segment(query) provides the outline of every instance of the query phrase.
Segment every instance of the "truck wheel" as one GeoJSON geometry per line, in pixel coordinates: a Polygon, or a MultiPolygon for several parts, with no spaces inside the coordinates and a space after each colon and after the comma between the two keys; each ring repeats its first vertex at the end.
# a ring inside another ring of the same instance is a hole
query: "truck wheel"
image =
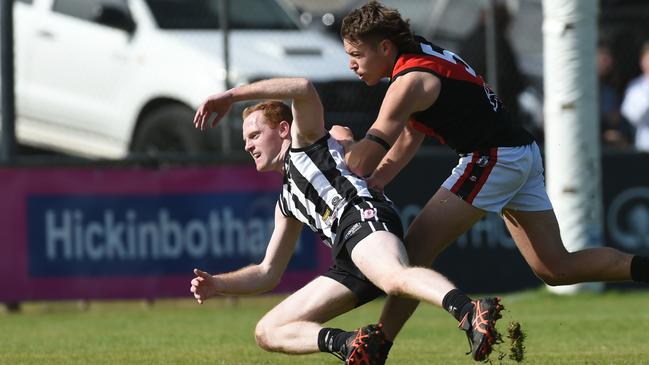
{"type": "Polygon", "coordinates": [[[193,155],[198,155],[206,150],[206,141],[200,130],[195,129],[192,122],[194,115],[193,111],[189,108],[178,105],[169,105],[157,109],[146,115],[137,129],[131,147],[131,153],[138,154],[155,155],[161,153],[174,153],[181,152],[193,155]]]}

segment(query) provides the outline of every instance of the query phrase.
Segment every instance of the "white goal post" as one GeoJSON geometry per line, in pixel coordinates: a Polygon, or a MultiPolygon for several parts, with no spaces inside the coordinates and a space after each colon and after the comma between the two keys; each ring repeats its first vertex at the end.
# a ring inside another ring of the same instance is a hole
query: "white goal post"
{"type": "MultiPolygon", "coordinates": [[[[544,110],[545,157],[547,189],[558,219],[564,244],[570,252],[603,245],[603,209],[598,104],[598,88],[596,74],[597,19],[599,2],[591,0],[543,0],[544,110]]],[[[587,290],[601,290],[603,285],[598,282],[549,288],[555,293],[566,294],[587,290]]]]}

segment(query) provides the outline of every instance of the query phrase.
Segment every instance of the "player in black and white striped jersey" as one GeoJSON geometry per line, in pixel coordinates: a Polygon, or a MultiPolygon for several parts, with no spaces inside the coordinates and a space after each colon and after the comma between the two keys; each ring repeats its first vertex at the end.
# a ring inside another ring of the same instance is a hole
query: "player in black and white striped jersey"
{"type": "MultiPolygon", "coordinates": [[[[292,148],[288,151],[283,168],[284,172],[284,181],[282,193],[279,200],[279,208],[286,217],[293,217],[309,225],[313,230],[318,232],[328,246],[333,247],[337,239],[336,233],[343,212],[350,210],[356,212],[365,214],[369,219],[374,216],[375,205],[381,205],[389,201],[385,195],[375,190],[370,190],[364,180],[350,173],[344,163],[344,147],[328,133],[307,148],[292,148]]],[[[260,104],[257,108],[263,108],[266,104],[260,104]]]]}
{"type": "MultiPolygon", "coordinates": [[[[292,254],[303,223],[319,234],[327,245],[331,247],[334,264],[329,270],[287,298],[263,317],[257,325],[256,336],[258,345],[266,350],[290,353],[310,353],[320,351],[338,354],[348,365],[364,362],[379,364],[384,362],[391,344],[386,343],[379,326],[370,325],[351,332],[330,328],[323,328],[321,324],[375,298],[382,293],[412,297],[440,306],[444,303],[456,317],[474,308],[471,300],[440,274],[430,269],[410,267],[402,240],[403,232],[400,220],[390,201],[380,192],[370,189],[365,181],[351,173],[345,164],[345,145],[352,143],[345,129],[339,128],[328,131],[324,128],[323,111],[317,92],[308,80],[296,78],[265,80],[236,88],[209,97],[197,112],[194,122],[197,128],[206,129],[210,115],[217,113],[213,126],[226,114],[234,102],[258,99],[292,99],[292,109],[280,101],[265,101],[244,110],[243,135],[246,149],[251,155],[259,172],[276,171],[284,175],[283,188],[275,211],[275,227],[262,262],[234,272],[212,275],[196,269],[191,289],[199,303],[215,295],[233,295],[259,293],[272,289],[278,282],[292,254]]],[[[485,329],[483,351],[488,352],[495,338],[495,318],[485,329]]]]}

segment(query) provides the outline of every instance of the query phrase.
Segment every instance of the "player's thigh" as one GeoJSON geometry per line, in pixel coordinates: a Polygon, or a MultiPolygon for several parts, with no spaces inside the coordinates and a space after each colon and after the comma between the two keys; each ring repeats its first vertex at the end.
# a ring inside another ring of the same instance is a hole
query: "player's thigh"
{"type": "Polygon", "coordinates": [[[561,239],[559,227],[555,214],[553,210],[537,211],[533,212],[527,211],[520,211],[505,209],[503,212],[503,217],[510,233],[521,253],[530,266],[536,271],[550,268],[559,263],[569,254],[564,246],[561,239]]]}
{"type": "Polygon", "coordinates": [[[530,170],[536,167],[535,163],[541,162],[536,144],[530,144],[525,146],[492,148],[461,156],[458,164],[433,197],[408,229],[406,240],[410,257],[414,260],[413,264],[428,264],[446,247],[484,216],[485,212],[499,212],[516,197],[520,190],[526,183],[530,170]]]}
{"type": "Polygon", "coordinates": [[[447,189],[442,187],[434,195],[415,218],[408,229],[405,239],[405,243],[412,265],[430,265],[436,256],[485,215],[484,211],[474,207],[447,189]]]}
{"type": "Polygon", "coordinates": [[[267,313],[260,321],[276,327],[298,321],[305,321],[323,323],[333,318],[354,308],[356,304],[357,299],[350,289],[333,279],[323,276],[319,276],[300,289],[289,296],[267,313]]]}
{"type": "Polygon", "coordinates": [[[408,257],[404,246],[401,240],[394,234],[388,231],[377,231],[364,238],[355,245],[351,253],[351,257],[353,262],[366,277],[373,283],[384,290],[382,283],[394,273],[404,269],[408,266],[408,257]]]}

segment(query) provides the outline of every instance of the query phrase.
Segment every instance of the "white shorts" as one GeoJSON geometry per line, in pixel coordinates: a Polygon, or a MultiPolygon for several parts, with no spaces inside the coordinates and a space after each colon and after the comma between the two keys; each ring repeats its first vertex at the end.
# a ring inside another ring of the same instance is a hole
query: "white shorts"
{"type": "Polygon", "coordinates": [[[453,169],[450,177],[446,179],[442,186],[477,208],[491,212],[500,213],[504,208],[522,211],[538,211],[551,210],[552,206],[545,189],[543,164],[538,145],[534,142],[526,146],[493,148],[461,156],[458,165],[453,169]]]}

